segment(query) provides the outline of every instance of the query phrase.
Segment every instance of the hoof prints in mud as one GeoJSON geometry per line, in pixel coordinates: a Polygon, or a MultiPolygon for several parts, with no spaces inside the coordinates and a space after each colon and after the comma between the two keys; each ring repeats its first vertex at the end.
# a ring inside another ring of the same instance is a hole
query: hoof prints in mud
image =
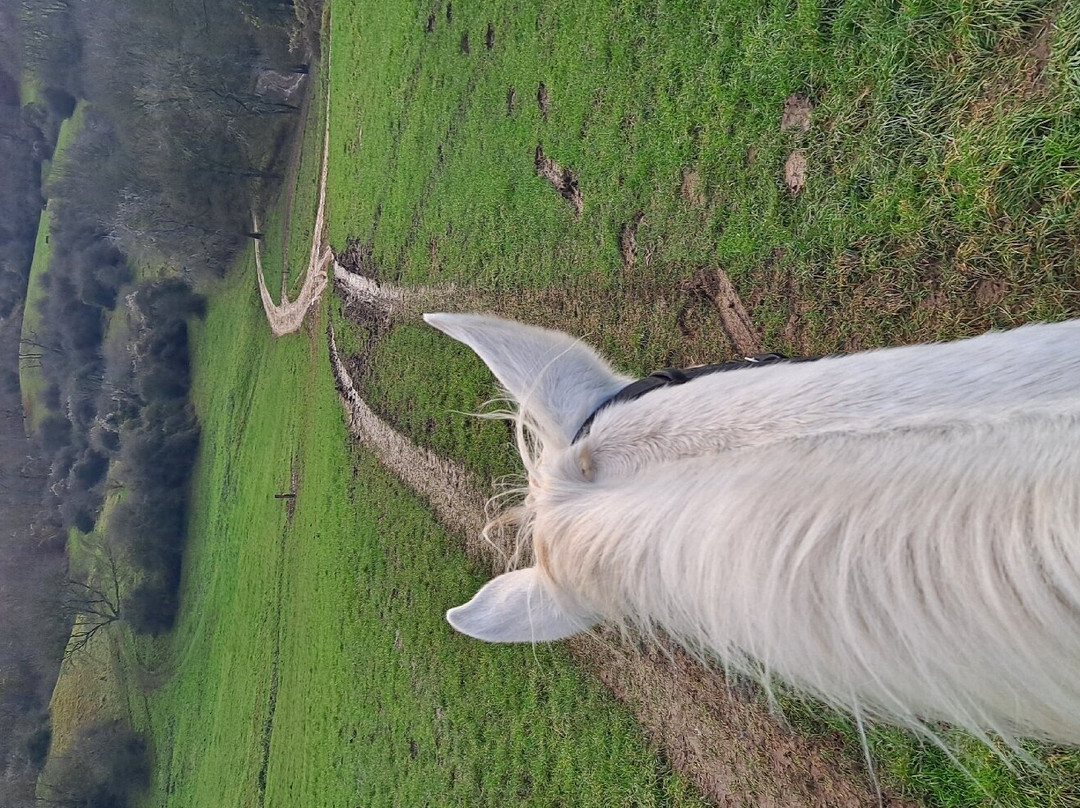
{"type": "Polygon", "coordinates": [[[540,82],[538,86],[537,95],[537,102],[539,111],[542,119],[547,122],[551,105],[551,94],[544,82],[540,82]]]}
{"type": "Polygon", "coordinates": [[[559,194],[573,206],[576,219],[581,217],[583,210],[583,197],[576,177],[570,170],[565,168],[544,153],[542,146],[538,144],[535,153],[535,168],[538,175],[549,181],[559,194]]]}
{"type": "Polygon", "coordinates": [[[704,270],[683,284],[683,289],[688,295],[704,297],[713,302],[720,316],[723,329],[735,350],[744,355],[752,355],[764,352],[763,344],[733,284],[726,274],[720,270],[704,270]]]}
{"type": "Polygon", "coordinates": [[[621,226],[619,234],[619,247],[624,269],[631,270],[637,265],[637,248],[636,233],[639,225],[644,217],[644,213],[638,212],[631,220],[621,226]]]}

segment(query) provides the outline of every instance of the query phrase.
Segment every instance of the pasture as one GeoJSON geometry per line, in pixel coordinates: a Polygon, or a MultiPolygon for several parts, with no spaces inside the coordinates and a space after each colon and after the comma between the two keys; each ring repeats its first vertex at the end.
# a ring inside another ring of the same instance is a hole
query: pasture
{"type": "MultiPolygon", "coordinates": [[[[23,310],[22,339],[29,341],[25,353],[34,353],[33,342],[47,341],[47,336],[41,333],[41,318],[38,306],[45,294],[42,277],[47,272],[51,254],[49,242],[51,215],[47,206],[41,213],[30,272],[26,299],[23,310]]],[[[20,361],[20,388],[22,392],[27,434],[35,433],[46,409],[40,403],[45,384],[39,367],[30,360],[20,361]]],[[[80,104],[73,115],[62,123],[56,148],[51,160],[42,164],[43,186],[48,194],[48,179],[52,172],[62,172],[66,150],[80,127],[86,109],[85,104],[80,104]]]]}
{"type": "MultiPolygon", "coordinates": [[[[319,84],[330,97],[329,239],[339,254],[352,242],[352,268],[400,286],[442,289],[458,309],[480,308],[585,335],[628,373],[733,356],[744,338],[794,355],[941,338],[1080,313],[1077,236],[1080,219],[1080,6],[1037,2],[738,0],[707,4],[479,0],[449,3],[330,3],[319,84]],[[721,311],[734,296],[749,314],[741,336],[721,311]],[[573,175],[560,192],[550,160],[573,175]]],[[[518,471],[504,425],[466,417],[497,393],[487,371],[470,353],[405,314],[394,321],[373,318],[328,296],[303,333],[273,341],[264,322],[249,255],[216,290],[205,322],[193,324],[195,399],[204,434],[193,494],[180,623],[155,641],[119,637],[115,650],[126,675],[116,678],[135,727],[149,732],[157,766],[145,805],[707,805],[632,718],[562,646],[492,647],[452,634],[441,613],[469,596],[484,577],[428,508],[349,438],[327,360],[325,325],[332,320],[367,403],[414,443],[461,463],[488,492],[494,479],[518,471]]],[[[947,734],[966,775],[940,749],[886,728],[867,738],[876,771],[889,795],[939,806],[1080,804],[1080,754],[1030,746],[1035,761],[1010,767],[973,739],[947,734]]],[[[314,94],[295,182],[265,222],[267,268],[288,257],[287,285],[295,290],[310,245],[324,109],[314,94]]],[[[780,707],[799,735],[824,743],[846,765],[861,765],[860,739],[848,720],[781,696],[780,707]]],[[[737,785],[736,804],[756,804],[751,780],[737,785]]]]}

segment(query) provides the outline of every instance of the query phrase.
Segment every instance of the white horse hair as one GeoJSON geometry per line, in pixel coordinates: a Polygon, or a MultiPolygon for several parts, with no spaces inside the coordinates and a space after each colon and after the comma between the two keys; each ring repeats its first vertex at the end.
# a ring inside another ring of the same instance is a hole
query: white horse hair
{"type": "Polygon", "coordinates": [[[493,642],[555,641],[606,620],[651,634],[661,629],[701,657],[766,680],[774,676],[835,707],[927,734],[927,721],[946,721],[988,739],[987,733],[1080,745],[1080,322],[1028,326],[953,343],[902,347],[704,376],[599,410],[587,436],[573,440],[585,418],[632,379],[614,373],[592,350],[566,334],[480,315],[428,314],[425,321],[475,350],[517,403],[518,442],[530,483],[516,513],[521,541],[530,542],[535,565],[498,576],[446,617],[458,631],[493,642]]]}

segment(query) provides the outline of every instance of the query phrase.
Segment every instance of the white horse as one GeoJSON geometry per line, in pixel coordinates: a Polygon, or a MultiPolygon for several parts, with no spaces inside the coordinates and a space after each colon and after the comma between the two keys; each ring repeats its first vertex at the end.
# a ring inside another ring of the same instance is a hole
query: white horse
{"type": "Polygon", "coordinates": [[[617,374],[589,348],[566,334],[479,315],[429,314],[425,321],[476,350],[517,404],[518,444],[529,477],[524,499],[512,516],[536,563],[489,581],[468,603],[446,614],[456,630],[496,643],[556,640],[605,621],[651,633],[662,630],[706,660],[767,680],[774,675],[832,706],[927,733],[926,721],[947,721],[987,739],[986,732],[1080,745],[1080,322],[1036,325],[953,343],[902,347],[708,375],[601,408],[633,379],[617,374]],[[578,432],[594,412],[588,434],[578,432]]]}

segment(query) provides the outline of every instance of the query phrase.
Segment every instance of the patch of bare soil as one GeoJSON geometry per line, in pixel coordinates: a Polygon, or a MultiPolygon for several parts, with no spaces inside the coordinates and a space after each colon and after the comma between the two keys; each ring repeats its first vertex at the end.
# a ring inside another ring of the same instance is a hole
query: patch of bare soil
{"type": "Polygon", "coordinates": [[[467,31],[462,34],[460,42],[460,52],[467,55],[471,53],[471,48],[469,35],[467,31]]]}
{"type": "Polygon", "coordinates": [[[334,259],[344,271],[367,278],[373,279],[377,278],[377,269],[374,261],[371,243],[361,243],[357,238],[348,238],[346,244],[346,249],[340,253],[335,254],[334,259]]]}
{"type": "Polygon", "coordinates": [[[537,95],[537,104],[541,117],[544,121],[548,120],[551,104],[551,95],[549,90],[544,82],[540,82],[538,86],[537,95]]]}
{"type": "Polygon", "coordinates": [[[425,26],[425,33],[430,34],[434,32],[435,28],[436,15],[432,12],[428,17],[425,26]]]}
{"type": "Polygon", "coordinates": [[[793,93],[786,98],[780,124],[781,131],[800,131],[807,134],[811,125],[811,118],[813,106],[809,98],[803,94],[793,93]]]}
{"type": "Polygon", "coordinates": [[[1033,99],[1047,94],[1052,88],[1046,76],[1046,69],[1052,57],[1053,40],[1056,29],[1056,17],[1060,10],[1060,4],[1055,4],[1050,12],[1026,26],[1024,36],[1007,44],[1000,49],[1000,53],[1009,60],[1007,69],[1002,70],[981,84],[979,94],[973,98],[966,110],[968,122],[972,125],[999,119],[1002,114],[1029,103],[1033,99]]]}
{"type": "Polygon", "coordinates": [[[794,196],[798,195],[806,186],[807,158],[801,150],[795,150],[787,159],[784,169],[784,181],[789,192],[794,196]]]}
{"type": "Polygon", "coordinates": [[[695,171],[689,170],[683,172],[683,177],[680,189],[681,196],[690,204],[696,207],[699,207],[705,204],[706,199],[700,175],[695,171]]]}
{"type": "Polygon", "coordinates": [[[511,116],[515,110],[516,104],[516,88],[512,84],[508,89],[506,99],[507,115],[511,116]]]}
{"type": "Polygon", "coordinates": [[[535,153],[535,168],[538,175],[550,182],[557,192],[572,205],[576,219],[581,217],[583,210],[583,197],[576,177],[570,170],[565,168],[544,153],[542,146],[538,144],[535,153]]]}
{"type": "Polygon", "coordinates": [[[748,356],[765,352],[760,336],[754,327],[746,310],[733,284],[723,271],[716,269],[702,271],[684,285],[684,291],[690,294],[705,297],[713,303],[719,313],[724,331],[732,345],[738,353],[748,356]]]}
{"type": "Polygon", "coordinates": [[[1044,73],[1051,56],[1051,42],[1055,29],[1054,16],[1047,16],[1034,29],[1031,47],[1027,55],[1028,67],[1027,71],[1029,80],[1033,85],[1045,83],[1044,73]]]}
{"type": "Polygon", "coordinates": [[[620,227],[619,238],[619,247],[624,269],[628,271],[633,270],[637,262],[637,247],[636,234],[638,227],[645,215],[639,211],[631,220],[620,227]]]}
{"type": "Polygon", "coordinates": [[[446,309],[459,296],[454,284],[438,287],[411,287],[407,289],[386,283],[381,283],[374,277],[350,271],[339,261],[333,261],[333,276],[335,289],[346,304],[346,314],[359,323],[389,325],[392,321],[405,320],[418,320],[424,312],[446,309]]]}
{"type": "Polygon", "coordinates": [[[447,2],[445,14],[446,16],[446,20],[448,24],[453,22],[453,9],[452,2],[447,2]]]}
{"type": "Polygon", "coordinates": [[[1008,290],[1008,285],[1005,281],[998,279],[988,279],[980,280],[975,286],[973,292],[976,305],[982,308],[990,308],[995,306],[1003,300],[1008,290]]]}
{"type": "Polygon", "coordinates": [[[488,51],[493,50],[496,38],[494,24],[489,21],[485,35],[485,46],[488,51]]]}

